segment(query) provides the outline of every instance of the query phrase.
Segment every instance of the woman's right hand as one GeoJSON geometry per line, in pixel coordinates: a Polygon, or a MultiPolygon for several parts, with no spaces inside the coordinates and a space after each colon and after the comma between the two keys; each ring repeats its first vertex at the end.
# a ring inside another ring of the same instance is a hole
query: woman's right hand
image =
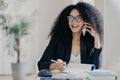
{"type": "Polygon", "coordinates": [[[65,69],[65,67],[66,63],[59,59],[58,61],[57,59],[57,62],[50,64],[49,69],[51,70],[55,70],[64,71],[65,69]]]}

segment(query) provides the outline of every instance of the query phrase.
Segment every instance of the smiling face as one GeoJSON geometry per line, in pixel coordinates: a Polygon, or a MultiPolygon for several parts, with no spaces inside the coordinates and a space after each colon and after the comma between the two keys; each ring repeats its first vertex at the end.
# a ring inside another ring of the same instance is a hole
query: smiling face
{"type": "Polygon", "coordinates": [[[67,15],[68,21],[68,23],[70,28],[73,34],[74,33],[81,33],[84,21],[83,23],[83,19],[80,15],[79,11],[77,9],[73,9],[70,13],[68,17],[67,15]]]}

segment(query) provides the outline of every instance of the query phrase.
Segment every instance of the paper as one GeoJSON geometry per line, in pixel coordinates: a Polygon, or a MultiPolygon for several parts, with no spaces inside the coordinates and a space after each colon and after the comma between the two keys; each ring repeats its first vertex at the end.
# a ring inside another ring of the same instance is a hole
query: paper
{"type": "Polygon", "coordinates": [[[83,70],[87,71],[91,71],[95,69],[95,65],[93,64],[86,64],[74,63],[70,63],[67,65],[67,69],[78,69],[82,71],[85,71],[83,70]]]}

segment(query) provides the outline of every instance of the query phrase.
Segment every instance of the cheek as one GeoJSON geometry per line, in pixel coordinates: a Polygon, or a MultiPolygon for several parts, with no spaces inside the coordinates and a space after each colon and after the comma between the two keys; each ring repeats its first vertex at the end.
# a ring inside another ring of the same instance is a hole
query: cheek
{"type": "Polygon", "coordinates": [[[81,23],[79,25],[82,29],[84,25],[85,24],[81,23]]]}
{"type": "Polygon", "coordinates": [[[69,28],[71,26],[71,22],[68,22],[69,28]]]}

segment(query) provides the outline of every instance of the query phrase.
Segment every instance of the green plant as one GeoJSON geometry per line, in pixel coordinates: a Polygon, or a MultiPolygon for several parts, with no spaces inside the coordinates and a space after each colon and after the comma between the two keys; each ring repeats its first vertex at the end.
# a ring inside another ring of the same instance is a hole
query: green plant
{"type": "Polygon", "coordinates": [[[0,10],[2,10],[7,7],[7,4],[5,4],[4,0],[0,0],[0,10]]]}
{"type": "MultiPolygon", "coordinates": [[[[14,41],[13,45],[11,46],[8,47],[13,47],[14,51],[18,52],[17,53],[17,63],[20,63],[20,40],[23,36],[28,35],[28,29],[29,25],[28,27],[28,22],[24,21],[26,20],[22,20],[18,23],[13,24],[15,25],[9,26],[4,26],[3,29],[4,29],[6,33],[6,37],[7,36],[11,37],[14,41]]],[[[9,40],[11,40],[10,38],[9,40]]],[[[9,44],[8,43],[8,45],[9,45],[9,44]]]]}
{"type": "MultiPolygon", "coordinates": [[[[20,39],[24,36],[28,34],[28,26],[29,28],[28,22],[25,22],[27,21],[22,18],[19,18],[19,21],[15,23],[12,25],[10,25],[10,24],[15,17],[11,17],[10,15],[6,15],[3,13],[1,13],[0,16],[0,29],[3,28],[1,29],[5,30],[6,37],[8,37],[6,44],[7,42],[6,46],[7,45],[8,52],[12,54],[15,52],[11,51],[11,47],[13,47],[12,48],[17,54],[17,63],[20,63],[20,39]],[[13,44],[11,45],[10,44],[13,39],[13,44]]],[[[8,6],[5,2],[4,0],[0,0],[0,11],[3,12],[8,6]]]]}
{"type": "Polygon", "coordinates": [[[3,1],[5,0],[0,0],[0,29],[2,25],[3,26],[5,22],[6,22],[5,17],[3,12],[6,7],[7,9],[7,4],[3,1]]]}

